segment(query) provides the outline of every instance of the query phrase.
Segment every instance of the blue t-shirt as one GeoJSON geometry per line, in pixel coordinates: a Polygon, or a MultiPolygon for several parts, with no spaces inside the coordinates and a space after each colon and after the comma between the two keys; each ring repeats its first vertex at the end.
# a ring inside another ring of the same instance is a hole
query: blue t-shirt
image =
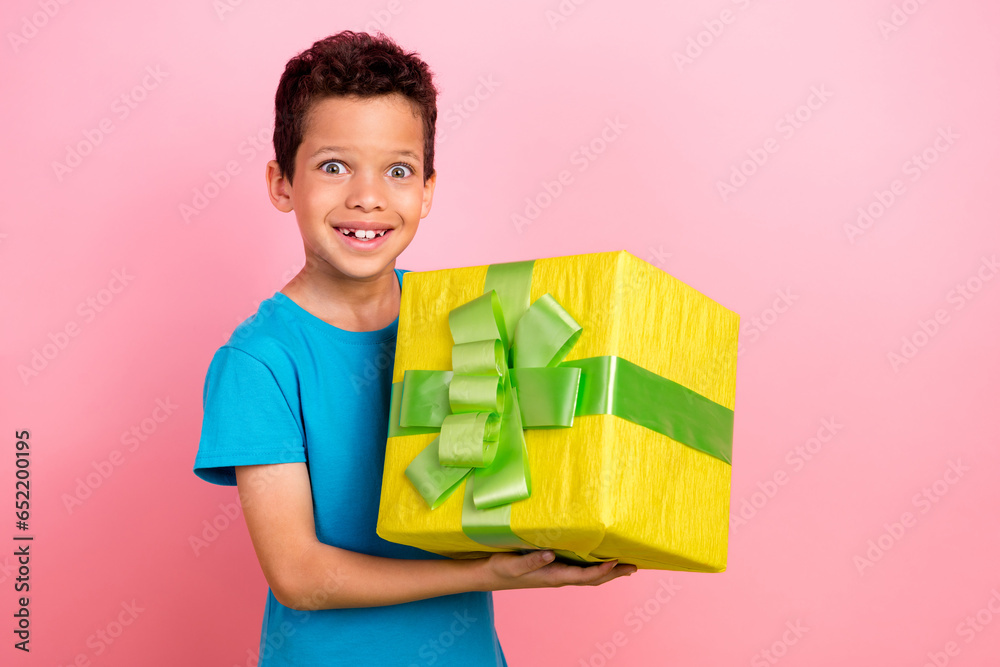
{"type": "MultiPolygon", "coordinates": [[[[393,366],[398,320],[377,331],[351,332],[335,327],[309,312],[279,291],[261,303],[256,314],[240,324],[225,345],[217,350],[208,369],[203,396],[204,420],[193,472],[214,484],[235,485],[235,465],[306,462],[309,470],[317,535],[321,542],[364,554],[403,559],[432,559],[445,557],[381,539],[375,532],[381,490],[393,366]]],[[[478,666],[507,665],[495,630],[492,592],[468,592],[385,606],[307,611],[294,610],[279,603],[268,588],[262,628],[258,667],[276,667],[285,665],[478,666]]],[[[394,270],[401,285],[404,270],[394,270]]]]}

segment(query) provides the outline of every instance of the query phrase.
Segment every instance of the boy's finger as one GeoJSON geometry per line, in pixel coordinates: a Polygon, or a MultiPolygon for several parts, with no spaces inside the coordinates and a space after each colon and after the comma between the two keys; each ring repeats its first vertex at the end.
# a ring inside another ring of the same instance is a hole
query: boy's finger
{"type": "Polygon", "coordinates": [[[608,568],[603,563],[601,566],[589,568],[577,581],[573,582],[577,585],[582,585],[597,586],[617,577],[616,568],[608,568]]]}
{"type": "Polygon", "coordinates": [[[591,585],[602,579],[612,572],[617,564],[617,559],[610,561],[606,561],[599,564],[583,567],[574,568],[568,572],[567,578],[567,582],[576,585],[591,585]]]}
{"type": "Polygon", "coordinates": [[[531,562],[532,566],[532,570],[541,568],[554,560],[555,556],[554,552],[550,550],[541,550],[528,555],[533,557],[531,562]]]}
{"type": "Polygon", "coordinates": [[[602,584],[617,578],[628,576],[637,571],[637,568],[633,565],[619,565],[614,568],[600,581],[597,583],[602,584]]]}
{"type": "Polygon", "coordinates": [[[615,570],[618,564],[618,560],[616,559],[611,561],[607,561],[601,564],[603,571],[598,578],[603,578],[612,574],[615,570]]]}
{"type": "Polygon", "coordinates": [[[547,550],[540,550],[523,554],[516,560],[512,562],[512,575],[518,577],[541,568],[554,560],[554,552],[547,550]]]}

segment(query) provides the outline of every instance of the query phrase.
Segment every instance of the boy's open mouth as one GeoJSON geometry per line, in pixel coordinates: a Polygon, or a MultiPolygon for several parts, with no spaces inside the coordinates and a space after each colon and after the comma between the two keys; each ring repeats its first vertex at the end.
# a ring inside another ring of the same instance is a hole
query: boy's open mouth
{"type": "Polygon", "coordinates": [[[337,227],[336,229],[345,236],[365,241],[382,237],[392,229],[374,230],[353,229],[347,228],[341,228],[337,227]]]}

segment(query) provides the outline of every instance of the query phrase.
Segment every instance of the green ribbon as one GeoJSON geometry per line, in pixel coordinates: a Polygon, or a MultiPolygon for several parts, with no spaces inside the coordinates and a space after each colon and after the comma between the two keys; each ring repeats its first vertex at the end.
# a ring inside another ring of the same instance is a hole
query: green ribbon
{"type": "MultiPolygon", "coordinates": [[[[413,459],[405,473],[432,510],[438,507],[466,480],[461,527],[471,539],[490,546],[514,549],[537,549],[510,529],[510,505],[531,495],[531,482],[523,428],[571,428],[575,416],[612,414],[643,426],[730,464],[734,412],[691,390],[615,355],[562,362],[581,334],[582,328],[549,293],[529,305],[533,261],[489,265],[483,295],[450,311],[448,320],[454,342],[451,371],[409,370],[392,386],[389,437],[441,431],[439,435],[413,459]]],[[[572,559],[589,561],[570,552],[562,552],[572,559]]]]}

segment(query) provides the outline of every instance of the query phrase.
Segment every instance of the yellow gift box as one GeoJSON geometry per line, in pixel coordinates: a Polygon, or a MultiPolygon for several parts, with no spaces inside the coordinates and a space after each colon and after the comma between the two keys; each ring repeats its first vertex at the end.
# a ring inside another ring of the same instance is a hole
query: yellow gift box
{"type": "MultiPolygon", "coordinates": [[[[708,453],[692,445],[685,426],[667,426],[676,439],[616,414],[577,414],[568,428],[523,428],[523,445],[530,474],[530,496],[507,505],[509,528],[526,547],[497,547],[471,538],[463,528],[463,504],[468,511],[469,495],[458,488],[432,509],[407,475],[408,466],[438,438],[436,431],[399,435],[399,402],[406,371],[452,369],[453,340],[448,314],[483,295],[490,265],[404,274],[393,376],[393,403],[376,532],[381,538],[454,558],[486,557],[490,552],[545,548],[572,562],[595,562],[613,559],[642,568],[715,572],[726,570],[731,463],[728,454],[708,453]]],[[[612,355],[652,373],[728,417],[728,438],[731,445],[739,316],[687,285],[625,251],[533,260],[530,269],[530,304],[548,293],[581,327],[562,364],[612,355]]],[[[663,410],[686,416],[683,402],[663,410]]]]}

